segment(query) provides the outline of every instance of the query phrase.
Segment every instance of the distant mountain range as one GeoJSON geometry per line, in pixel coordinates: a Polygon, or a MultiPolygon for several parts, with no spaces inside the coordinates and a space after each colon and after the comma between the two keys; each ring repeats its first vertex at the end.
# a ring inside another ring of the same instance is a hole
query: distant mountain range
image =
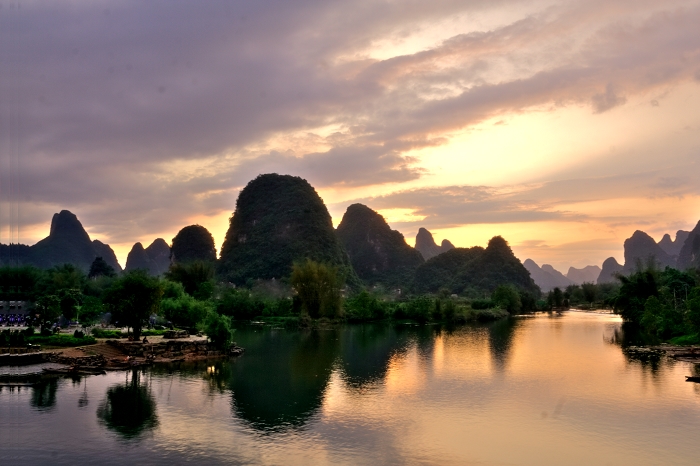
{"type": "Polygon", "coordinates": [[[613,256],[603,261],[602,268],[595,266],[588,266],[582,269],[570,268],[566,276],[547,264],[540,267],[531,259],[527,259],[523,265],[527,268],[534,280],[544,292],[557,287],[563,288],[571,284],[580,284],[584,282],[603,283],[615,282],[617,274],[630,274],[640,267],[645,267],[652,263],[658,268],[673,267],[683,270],[700,266],[700,221],[692,231],[678,230],[672,240],[670,234],[665,234],[658,243],[646,233],[640,230],[635,231],[631,237],[624,241],[624,263],[620,265],[613,256]]]}
{"type": "Polygon", "coordinates": [[[529,271],[534,281],[542,290],[546,292],[558,287],[563,289],[570,285],[574,284],[579,285],[585,282],[596,282],[601,271],[601,268],[597,266],[587,266],[581,269],[570,267],[566,275],[563,274],[548,264],[543,264],[541,267],[529,258],[523,264],[525,268],[529,271]]]}
{"type": "MultiPolygon", "coordinates": [[[[333,228],[326,206],[307,180],[287,175],[267,174],[252,180],[240,193],[220,255],[217,261],[212,235],[203,227],[196,225],[183,228],[173,240],[174,250],[163,238],[157,238],[147,248],[136,242],[128,255],[125,270],[145,269],[155,276],[164,274],[173,262],[216,261],[219,276],[233,283],[246,284],[252,280],[288,277],[294,262],[309,258],[338,266],[350,283],[394,287],[411,287],[418,292],[433,292],[443,287],[459,293],[468,290],[486,291],[501,283],[509,283],[528,291],[536,291],[537,286],[544,291],[587,282],[604,283],[614,281],[617,273],[629,274],[637,268],[652,263],[659,267],[669,266],[684,269],[700,266],[700,221],[692,231],[677,230],[674,240],[668,233],[658,242],[640,229],[624,242],[624,265],[610,257],[600,267],[593,265],[578,269],[571,266],[565,275],[548,264],[539,265],[529,258],[521,264],[503,238],[494,237],[487,248],[457,248],[446,239],[438,246],[428,229],[419,228],[414,247],[409,246],[400,232],[391,229],[382,216],[367,206],[355,203],[349,207],[337,229],[333,228]]],[[[49,236],[32,246],[18,244],[0,245],[0,265],[25,264],[45,268],[70,263],[87,272],[96,257],[101,257],[118,272],[122,270],[110,245],[90,238],[75,214],[63,209],[52,217],[49,236]]]]}

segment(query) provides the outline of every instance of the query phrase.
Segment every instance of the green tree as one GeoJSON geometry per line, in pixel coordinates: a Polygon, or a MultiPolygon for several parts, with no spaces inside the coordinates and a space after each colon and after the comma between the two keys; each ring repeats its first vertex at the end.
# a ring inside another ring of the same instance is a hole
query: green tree
{"type": "Polygon", "coordinates": [[[86,281],[86,277],[80,269],[71,264],[65,264],[60,266],[56,266],[50,269],[46,273],[45,280],[43,284],[43,294],[57,294],[61,290],[68,289],[83,290],[86,281]]]}
{"type": "Polygon", "coordinates": [[[645,305],[649,297],[659,295],[657,279],[658,271],[651,269],[639,271],[634,273],[628,277],[621,275],[618,277],[621,282],[621,286],[617,296],[614,300],[613,307],[616,312],[621,315],[625,321],[640,323],[645,310],[645,305]]]}
{"type": "Polygon", "coordinates": [[[492,295],[492,301],[513,315],[522,309],[522,303],[517,289],[511,285],[499,285],[492,295]]]}
{"type": "Polygon", "coordinates": [[[144,270],[135,270],[125,274],[114,282],[111,288],[107,291],[104,302],[111,314],[113,322],[132,328],[136,339],[140,338],[141,329],[150,316],[159,312],[163,291],[163,287],[158,278],[152,277],[144,270]]]}
{"type": "Polygon", "coordinates": [[[61,309],[60,306],[61,302],[58,296],[52,295],[43,295],[38,298],[35,303],[36,309],[39,316],[39,321],[42,331],[46,330],[48,328],[57,320],[61,313],[61,309]]]}
{"type": "Polygon", "coordinates": [[[88,278],[93,279],[101,276],[114,277],[116,276],[116,273],[113,267],[112,267],[101,257],[96,257],[91,266],[88,274],[88,278]]]}
{"type": "Polygon", "coordinates": [[[165,275],[167,279],[176,282],[181,283],[188,294],[199,299],[208,299],[211,295],[213,290],[214,266],[212,262],[194,261],[193,262],[173,264],[165,275]]]}
{"type": "Polygon", "coordinates": [[[210,310],[210,304],[205,301],[199,301],[188,295],[184,295],[178,298],[167,298],[162,300],[161,306],[161,310],[165,318],[169,320],[177,326],[182,327],[193,328],[203,321],[210,310]]]}
{"type": "Polygon", "coordinates": [[[60,310],[65,319],[71,321],[75,319],[82,300],[82,292],[78,289],[61,289],[58,295],[60,302],[60,310]]]}
{"type": "Polygon", "coordinates": [[[300,300],[303,312],[314,318],[325,317],[332,318],[339,317],[342,312],[340,287],[342,282],[337,267],[307,259],[304,263],[294,263],[290,281],[300,300]]]}
{"type": "Polygon", "coordinates": [[[588,282],[584,282],[581,286],[582,291],[584,300],[588,303],[592,305],[595,300],[597,295],[597,286],[593,283],[588,282]]]}
{"type": "Polygon", "coordinates": [[[213,345],[220,349],[224,349],[228,347],[232,340],[233,332],[231,328],[230,318],[221,315],[212,311],[208,314],[204,324],[204,331],[213,345]]]}

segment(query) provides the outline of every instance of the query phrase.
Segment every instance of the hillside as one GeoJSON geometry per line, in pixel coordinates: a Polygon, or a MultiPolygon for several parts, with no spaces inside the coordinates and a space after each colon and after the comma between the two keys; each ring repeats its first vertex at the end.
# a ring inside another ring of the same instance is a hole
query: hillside
{"type": "Polygon", "coordinates": [[[403,235],[399,232],[391,229],[382,216],[365,205],[359,204],[352,204],[346,211],[336,231],[341,243],[347,252],[352,265],[359,278],[371,285],[379,283],[389,286],[401,286],[412,281],[416,268],[424,262],[423,258],[419,252],[406,243],[403,235]]]}
{"type": "Polygon", "coordinates": [[[684,270],[691,267],[700,268],[700,221],[696,226],[689,234],[678,256],[677,264],[679,269],[684,270]]]}
{"type": "Polygon", "coordinates": [[[451,242],[445,239],[442,242],[440,246],[436,244],[432,235],[426,228],[420,228],[416,237],[415,245],[415,249],[418,250],[425,260],[428,260],[440,254],[455,248],[451,242]]]}
{"type": "Polygon", "coordinates": [[[640,265],[644,266],[651,261],[654,261],[656,265],[662,269],[667,266],[676,267],[676,261],[673,257],[668,255],[649,235],[642,231],[636,230],[633,235],[624,242],[624,252],[625,262],[623,266],[623,272],[628,274],[636,270],[640,265]]]}
{"type": "Polygon", "coordinates": [[[541,292],[521,262],[515,257],[507,242],[499,235],[490,240],[486,250],[480,247],[466,248],[455,248],[432,258],[417,269],[413,287],[414,291],[420,293],[435,292],[444,287],[452,293],[474,293],[489,294],[500,284],[511,284],[524,291],[532,292],[537,295],[541,292]]]}
{"type": "Polygon", "coordinates": [[[564,289],[572,283],[572,281],[548,264],[545,264],[541,267],[532,260],[528,258],[523,264],[523,265],[534,281],[540,288],[543,292],[547,292],[557,287],[564,289]]]}
{"type": "Polygon", "coordinates": [[[0,245],[0,263],[15,263],[36,266],[40,268],[47,268],[68,263],[76,266],[85,272],[89,271],[90,266],[96,257],[101,257],[117,271],[122,271],[110,246],[97,240],[92,241],[75,214],[67,210],[62,210],[61,212],[54,214],[52,218],[49,236],[31,246],[19,245],[0,245]]]}
{"type": "Polygon", "coordinates": [[[172,242],[171,257],[173,263],[185,263],[195,261],[214,262],[216,259],[216,252],[214,240],[212,235],[205,227],[198,225],[191,225],[181,229],[173,239],[172,242]]]}
{"type": "Polygon", "coordinates": [[[170,263],[170,248],[162,238],[157,238],[146,249],[139,241],[134,245],[128,255],[125,268],[126,272],[138,269],[143,269],[148,271],[150,275],[158,276],[164,274],[169,269],[170,263]]]}
{"type": "Polygon", "coordinates": [[[672,240],[670,234],[665,234],[662,239],[662,240],[658,242],[658,246],[665,252],[670,256],[678,257],[683,247],[685,242],[690,234],[690,231],[678,230],[675,236],[675,240],[672,240]]]}
{"type": "Polygon", "coordinates": [[[601,271],[596,282],[597,284],[617,282],[615,275],[623,272],[623,266],[619,264],[615,258],[611,257],[603,262],[601,271]]]}
{"type": "Polygon", "coordinates": [[[349,260],[335,232],[328,210],[312,186],[304,179],[288,175],[264,174],[253,180],[240,192],[221,251],[218,272],[222,278],[236,284],[244,284],[249,280],[289,277],[293,263],[307,258],[339,266],[348,279],[356,283],[358,279],[352,270],[349,260]]]}
{"type": "Polygon", "coordinates": [[[570,267],[566,275],[569,280],[575,284],[580,285],[583,283],[596,283],[602,269],[600,267],[596,266],[589,265],[581,269],[570,267]]]}

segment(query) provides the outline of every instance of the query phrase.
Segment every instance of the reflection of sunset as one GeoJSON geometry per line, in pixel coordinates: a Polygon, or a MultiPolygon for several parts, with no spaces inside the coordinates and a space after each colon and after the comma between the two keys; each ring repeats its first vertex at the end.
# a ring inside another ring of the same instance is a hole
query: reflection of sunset
{"type": "MultiPolygon", "coordinates": [[[[599,464],[602,457],[612,464],[686,464],[700,453],[700,444],[688,441],[700,426],[700,390],[697,384],[686,383],[683,376],[692,373],[691,365],[661,358],[650,363],[628,358],[612,340],[621,322],[617,316],[571,312],[560,315],[539,315],[447,330],[432,326],[348,326],[339,331],[309,332],[255,331],[238,337],[248,339],[246,355],[234,361],[202,364],[173,372],[153,370],[142,374],[140,380],[153,396],[158,425],[144,433],[124,454],[148,459],[149,449],[159,458],[210,458],[212,463],[268,464],[359,464],[371,458],[371,464],[599,464]],[[307,358],[284,356],[303,351],[307,358]],[[322,381],[315,375],[330,370],[322,381]]],[[[74,431],[86,432],[85,444],[105,448],[105,431],[94,414],[110,386],[125,384],[125,373],[113,373],[88,379],[89,408],[77,408],[85,384],[59,386],[55,410],[41,413],[41,426],[61,425],[47,441],[48,448],[72,444],[74,431]]],[[[4,415],[8,400],[29,403],[30,393],[0,393],[0,415],[4,415]]]]}
{"type": "Polygon", "coordinates": [[[388,366],[389,367],[384,384],[388,393],[394,393],[404,395],[413,395],[426,386],[416,349],[412,348],[408,354],[399,356],[395,354],[390,360],[388,366]]]}

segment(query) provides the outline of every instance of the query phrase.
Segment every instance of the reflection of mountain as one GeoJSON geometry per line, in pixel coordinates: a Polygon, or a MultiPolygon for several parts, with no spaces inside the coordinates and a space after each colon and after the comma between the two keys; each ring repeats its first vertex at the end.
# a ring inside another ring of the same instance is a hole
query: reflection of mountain
{"type": "Polygon", "coordinates": [[[507,361],[511,351],[512,343],[515,331],[519,325],[519,319],[509,318],[492,323],[488,326],[489,344],[493,359],[494,367],[497,371],[503,371],[506,367],[507,361]]]}
{"type": "Polygon", "coordinates": [[[140,374],[138,370],[134,370],[131,375],[131,380],[122,385],[116,385],[108,388],[105,399],[97,411],[97,415],[101,423],[121,436],[126,439],[131,439],[139,436],[146,431],[154,428],[158,423],[156,412],[156,402],[147,385],[140,383],[140,374]]]}
{"type": "Polygon", "coordinates": [[[302,425],[320,408],[325,388],[330,378],[333,364],[339,352],[339,337],[338,330],[294,332],[266,330],[256,333],[242,332],[237,335],[237,343],[246,348],[245,355],[231,364],[231,373],[227,383],[233,394],[233,408],[236,415],[255,429],[266,431],[275,431],[302,425]]]}
{"type": "Polygon", "coordinates": [[[406,333],[398,331],[395,327],[384,324],[363,325],[349,326],[343,329],[340,335],[341,343],[342,368],[345,381],[349,386],[357,388],[376,382],[381,382],[385,377],[391,357],[405,350],[409,340],[406,333]]]}

